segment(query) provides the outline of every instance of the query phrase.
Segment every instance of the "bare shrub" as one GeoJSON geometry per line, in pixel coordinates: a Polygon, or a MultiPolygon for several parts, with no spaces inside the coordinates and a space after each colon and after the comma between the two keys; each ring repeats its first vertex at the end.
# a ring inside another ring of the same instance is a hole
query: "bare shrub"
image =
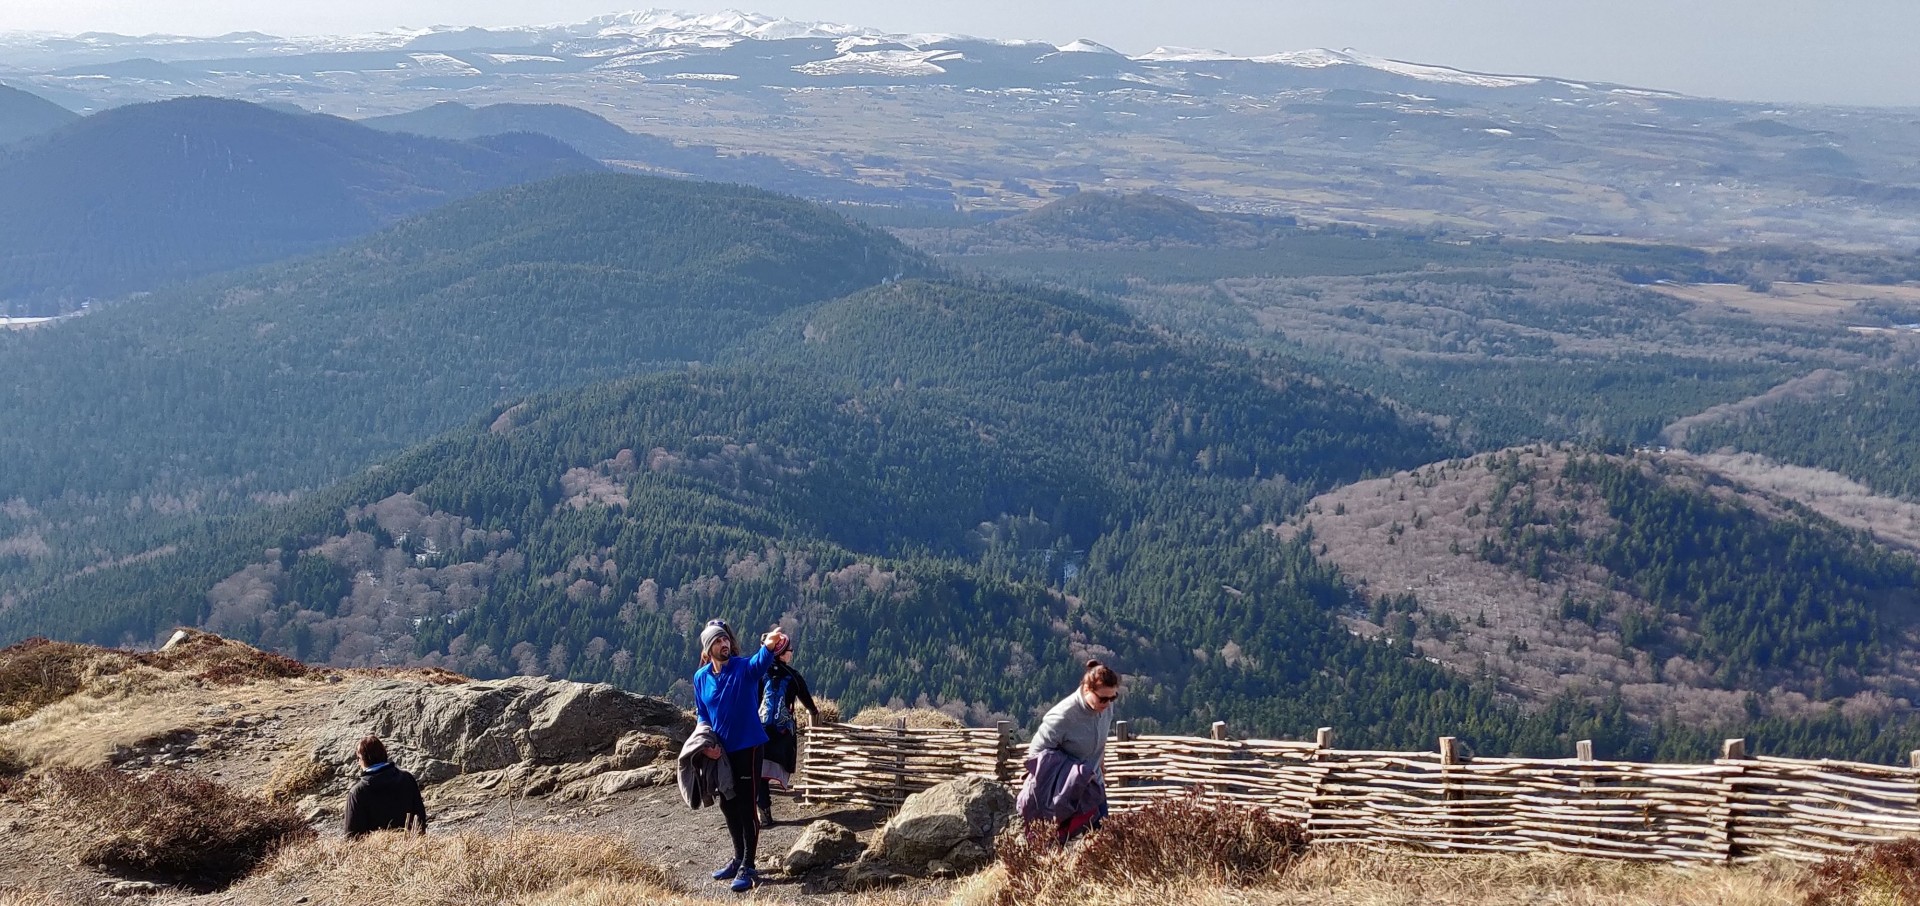
{"type": "Polygon", "coordinates": [[[1920,838],[1906,838],[1899,840],[1862,846],[1850,855],[1831,857],[1814,868],[1805,884],[1804,906],[1905,906],[1920,904],[1920,838]]]}
{"type": "Polygon", "coordinates": [[[1003,879],[987,899],[990,906],[1007,906],[1044,901],[1048,895],[1071,878],[1070,853],[1057,845],[1055,828],[1048,822],[1016,822],[997,840],[995,849],[1003,879]]]}
{"type": "Polygon", "coordinates": [[[40,708],[70,696],[83,686],[86,664],[97,650],[83,645],[32,638],[0,650],[0,724],[10,723],[30,715],[40,708]]]}
{"type": "Polygon", "coordinates": [[[1074,867],[1078,874],[1106,881],[1150,882],[1202,877],[1243,883],[1282,874],[1308,848],[1309,836],[1298,823],[1277,817],[1263,808],[1205,800],[1198,790],[1186,797],[1158,799],[1137,810],[1112,816],[1078,848],[1074,867]]]}
{"type": "Polygon", "coordinates": [[[235,892],[244,900],[276,901],[288,885],[306,885],[312,901],[332,903],[380,903],[384,906],[443,906],[596,901],[590,890],[618,889],[626,898],[619,902],[667,902],[677,889],[667,872],[641,856],[625,838],[604,834],[572,834],[516,828],[505,832],[420,835],[379,833],[355,840],[331,838],[286,848],[235,892]]]}
{"type": "Polygon", "coordinates": [[[1080,843],[1064,851],[1054,843],[1054,827],[1042,821],[1008,831],[997,844],[997,854],[1006,876],[993,901],[1000,906],[1069,898],[1075,890],[1195,882],[1240,885],[1267,882],[1280,876],[1308,851],[1309,835],[1295,822],[1280,818],[1261,808],[1205,799],[1201,790],[1185,796],[1155,800],[1137,810],[1112,816],[1080,843]]]}
{"type": "Polygon", "coordinates": [[[0,743],[0,783],[10,778],[18,777],[26,772],[30,766],[24,757],[6,745],[0,743]]]}
{"type": "Polygon", "coordinates": [[[268,801],[277,805],[289,805],[308,794],[318,792],[337,775],[334,769],[313,759],[309,750],[302,748],[290,752],[277,763],[261,792],[268,801]]]}
{"type": "Polygon", "coordinates": [[[59,800],[55,805],[87,827],[91,841],[80,855],[83,863],[113,870],[147,873],[194,886],[218,888],[234,882],[286,842],[311,838],[314,834],[289,807],[271,805],[236,792],[203,776],[166,771],[140,776],[106,767],[56,769],[41,794],[59,800]]]}
{"type": "Polygon", "coordinates": [[[312,674],[312,668],[284,656],[263,651],[207,633],[190,630],[186,638],[169,649],[153,652],[136,652],[45,640],[37,637],[0,650],[0,724],[11,723],[79,693],[155,691],[179,684],[181,679],[213,686],[237,685],[262,680],[297,678],[312,674]]]}
{"type": "MultiPolygon", "coordinates": [[[[829,725],[841,722],[843,715],[839,704],[836,700],[822,696],[814,695],[814,701],[818,709],[819,715],[818,724],[829,725]]],[[[804,708],[796,708],[795,713],[797,721],[803,726],[812,726],[814,722],[810,714],[806,712],[804,708]]]]}
{"type": "Polygon", "coordinates": [[[196,679],[215,685],[237,685],[260,680],[297,678],[307,676],[313,670],[299,661],[277,654],[263,651],[207,633],[191,632],[187,638],[167,649],[145,656],[144,660],[153,667],[173,671],[194,670],[196,679]]]}
{"type": "Polygon", "coordinates": [[[445,686],[462,684],[472,681],[471,677],[448,669],[437,667],[413,667],[395,670],[374,671],[379,675],[408,679],[434,686],[445,686]]]}
{"type": "Polygon", "coordinates": [[[903,721],[908,728],[921,729],[959,729],[965,726],[960,720],[944,712],[929,708],[893,708],[882,706],[871,706],[861,710],[848,723],[861,726],[892,727],[903,721]]]}

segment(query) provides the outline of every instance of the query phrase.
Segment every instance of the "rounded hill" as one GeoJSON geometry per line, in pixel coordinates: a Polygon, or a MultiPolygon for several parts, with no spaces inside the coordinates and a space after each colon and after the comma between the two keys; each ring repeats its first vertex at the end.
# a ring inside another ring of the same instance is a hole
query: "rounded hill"
{"type": "Polygon", "coordinates": [[[501,399],[706,359],[786,308],[840,295],[923,265],[892,238],[800,201],[752,189],[615,174],[585,174],[524,186],[453,204],[325,255],[163,292],[134,305],[114,306],[49,330],[7,337],[0,363],[0,457],[9,462],[0,497],[38,498],[112,488],[139,493],[212,484],[240,494],[329,481],[454,425],[501,399]]]}
{"type": "Polygon", "coordinates": [[[331,116],[285,113],[245,102],[208,98],[188,98],[109,109],[17,146],[0,164],[0,298],[67,302],[151,289],[170,280],[283,258],[363,234],[447,201],[504,186],[601,166],[559,142],[541,137],[461,142],[386,133],[331,116]]]}

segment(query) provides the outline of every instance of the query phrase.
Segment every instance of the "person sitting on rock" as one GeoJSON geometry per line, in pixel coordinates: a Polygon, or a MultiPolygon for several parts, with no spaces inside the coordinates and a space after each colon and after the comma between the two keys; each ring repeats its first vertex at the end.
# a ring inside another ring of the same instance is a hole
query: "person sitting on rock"
{"type": "Polygon", "coordinates": [[[769,827],[774,823],[771,811],[771,784],[777,781],[785,788],[791,788],[791,777],[797,768],[797,726],[794,710],[796,701],[807,709],[816,725],[819,720],[819,713],[803,676],[792,667],[794,652],[790,643],[770,667],[761,688],[760,719],[768,738],[764,753],[761,775],[757,788],[758,817],[761,827],[769,827]]]}
{"type": "Polygon", "coordinates": [[[756,860],[758,836],[753,793],[767,737],[758,715],[761,684],[779,653],[788,645],[788,638],[777,629],[763,636],[761,649],[750,657],[735,657],[734,633],[724,620],[709,621],[701,632],[701,665],[693,678],[696,715],[723,743],[702,750],[706,758],[726,758],[735,794],[720,803],[733,844],[734,858],[712,875],[717,880],[731,880],[731,890],[744,893],[757,885],[756,860]]]}
{"type": "Polygon", "coordinates": [[[424,834],[427,826],[427,816],[419,786],[412,775],[393,764],[382,741],[377,736],[368,735],[359,742],[357,752],[361,774],[348,793],[344,814],[345,834],[352,839],[377,830],[402,829],[424,834]]]}

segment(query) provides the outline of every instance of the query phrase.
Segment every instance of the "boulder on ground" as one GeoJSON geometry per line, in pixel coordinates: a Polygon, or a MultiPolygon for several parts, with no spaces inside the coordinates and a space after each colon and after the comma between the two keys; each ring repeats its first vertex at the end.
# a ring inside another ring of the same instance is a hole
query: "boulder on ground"
{"type": "Polygon", "coordinates": [[[785,856],[783,863],[787,872],[797,874],[850,861],[861,853],[863,846],[853,831],[837,823],[825,819],[814,821],[806,827],[785,856]]]}
{"type": "Polygon", "coordinates": [[[504,680],[441,684],[395,679],[364,681],[347,688],[318,735],[313,754],[319,763],[340,766],[343,774],[352,772],[358,739],[370,733],[380,736],[398,763],[428,785],[458,776],[497,773],[481,785],[538,796],[609,771],[628,771],[671,757],[692,726],[685,713],[665,700],[628,693],[612,686],[515,676],[504,680]]]}
{"type": "Polygon", "coordinates": [[[1015,812],[1015,798],[1006,785],[995,780],[971,776],[954,779],[907,798],[898,814],[877,833],[874,843],[849,872],[849,880],[857,885],[888,881],[898,877],[923,878],[969,871],[987,864],[994,857],[994,839],[1008,826],[1015,812]]]}

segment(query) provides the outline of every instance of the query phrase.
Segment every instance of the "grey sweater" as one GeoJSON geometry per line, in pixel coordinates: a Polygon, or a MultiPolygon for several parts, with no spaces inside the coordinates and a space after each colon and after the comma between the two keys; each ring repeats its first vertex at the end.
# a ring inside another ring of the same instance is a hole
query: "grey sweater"
{"type": "Polygon", "coordinates": [[[1096,776],[1103,779],[1102,763],[1106,744],[1112,723],[1112,707],[1097,713],[1086,705],[1080,692],[1077,690],[1049,710],[1042,719],[1029,746],[1029,758],[1047,749],[1059,749],[1088,763],[1096,776]]]}

